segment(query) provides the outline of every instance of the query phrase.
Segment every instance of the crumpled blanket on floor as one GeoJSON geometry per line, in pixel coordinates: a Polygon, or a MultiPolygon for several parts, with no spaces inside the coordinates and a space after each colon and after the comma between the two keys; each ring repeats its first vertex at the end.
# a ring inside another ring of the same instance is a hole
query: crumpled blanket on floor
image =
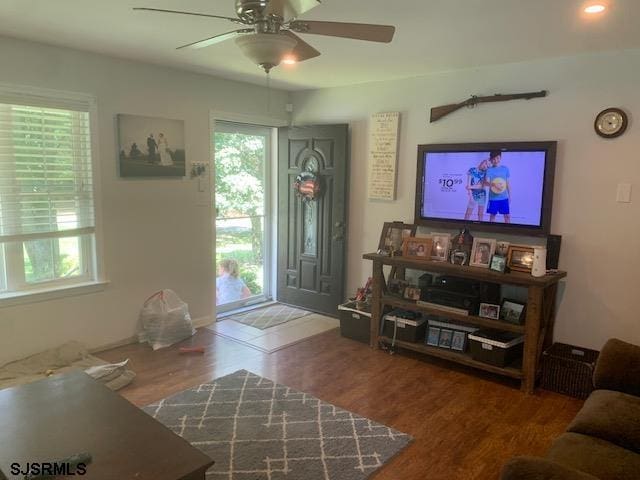
{"type": "Polygon", "coordinates": [[[110,364],[89,354],[86,348],[81,342],[71,341],[60,346],[31,356],[23,359],[8,363],[0,367],[0,389],[28,383],[45,378],[50,375],[64,373],[74,370],[81,369],[94,378],[113,390],[117,390],[129,384],[135,376],[134,372],[126,368],[128,360],[115,364],[110,364]]]}

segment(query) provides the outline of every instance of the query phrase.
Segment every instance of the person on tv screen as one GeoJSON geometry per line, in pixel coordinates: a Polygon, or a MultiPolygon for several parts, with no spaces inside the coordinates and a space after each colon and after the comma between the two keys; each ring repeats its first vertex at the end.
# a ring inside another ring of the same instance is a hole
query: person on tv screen
{"type": "Polygon", "coordinates": [[[510,190],[509,179],[510,175],[509,170],[506,166],[501,165],[501,151],[492,151],[490,155],[490,162],[491,166],[487,169],[485,180],[485,185],[489,187],[489,200],[487,212],[490,216],[490,221],[494,222],[497,214],[503,215],[504,223],[510,223],[510,190]]]}
{"type": "Polygon", "coordinates": [[[484,211],[485,207],[487,204],[487,197],[485,181],[487,169],[489,168],[489,160],[483,160],[477,167],[471,167],[468,171],[467,189],[469,196],[468,203],[464,218],[465,220],[469,220],[475,208],[477,212],[478,221],[483,221],[484,211]]]}

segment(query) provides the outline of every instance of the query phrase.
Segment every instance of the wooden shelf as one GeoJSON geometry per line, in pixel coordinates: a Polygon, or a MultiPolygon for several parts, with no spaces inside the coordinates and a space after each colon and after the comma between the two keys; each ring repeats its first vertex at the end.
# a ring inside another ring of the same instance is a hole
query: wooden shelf
{"type": "Polygon", "coordinates": [[[488,328],[524,334],[526,328],[522,325],[517,325],[502,321],[485,318],[476,316],[460,314],[437,308],[418,304],[417,303],[388,295],[382,295],[382,302],[383,304],[407,310],[412,310],[440,316],[453,320],[482,328],[488,328]]]}
{"type": "MultiPolygon", "coordinates": [[[[447,350],[436,347],[429,346],[424,344],[396,340],[395,345],[399,347],[447,360],[493,373],[507,376],[512,378],[521,380],[523,377],[522,369],[512,366],[503,368],[474,360],[469,354],[447,350]]],[[[380,340],[391,345],[392,339],[388,337],[379,337],[380,340]]]]}
{"type": "Polygon", "coordinates": [[[374,253],[363,254],[364,259],[380,262],[386,265],[419,270],[448,274],[459,277],[502,284],[510,284],[529,287],[529,286],[546,287],[555,284],[561,279],[567,276],[567,272],[561,271],[541,277],[535,277],[527,273],[514,272],[508,273],[501,273],[484,268],[467,266],[456,265],[446,262],[440,262],[428,260],[418,260],[401,256],[391,257],[374,253]]]}

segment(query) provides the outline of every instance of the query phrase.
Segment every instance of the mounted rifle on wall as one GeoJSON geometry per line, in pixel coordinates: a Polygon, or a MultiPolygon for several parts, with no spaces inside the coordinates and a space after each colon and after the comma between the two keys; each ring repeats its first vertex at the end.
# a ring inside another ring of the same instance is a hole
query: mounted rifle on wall
{"type": "Polygon", "coordinates": [[[430,124],[464,107],[472,108],[481,103],[503,102],[512,100],[525,99],[527,100],[535,98],[546,97],[547,91],[542,89],[541,91],[516,94],[497,94],[490,96],[472,96],[468,99],[460,103],[431,108],[430,124]]]}

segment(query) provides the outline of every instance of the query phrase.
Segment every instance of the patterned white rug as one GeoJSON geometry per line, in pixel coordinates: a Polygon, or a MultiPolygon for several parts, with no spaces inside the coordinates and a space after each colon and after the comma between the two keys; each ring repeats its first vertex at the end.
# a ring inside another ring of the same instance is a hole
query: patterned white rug
{"type": "Polygon", "coordinates": [[[278,303],[270,306],[237,314],[226,318],[237,322],[263,330],[311,314],[312,312],[278,303]]]}
{"type": "Polygon", "coordinates": [[[412,440],[410,436],[347,411],[244,370],[232,374],[184,391],[145,407],[145,411],[208,455],[216,462],[207,473],[207,478],[237,480],[364,480],[405,447],[412,440]]]}

